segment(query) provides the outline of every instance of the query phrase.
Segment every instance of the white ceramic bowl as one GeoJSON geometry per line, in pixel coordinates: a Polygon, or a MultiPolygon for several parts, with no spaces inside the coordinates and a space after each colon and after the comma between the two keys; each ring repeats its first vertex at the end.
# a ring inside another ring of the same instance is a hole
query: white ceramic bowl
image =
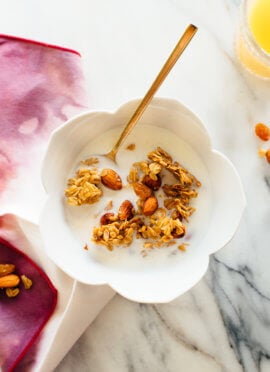
{"type": "MultiPolygon", "coordinates": [[[[141,139],[137,145],[143,149],[148,147],[152,149],[160,143],[169,152],[176,154],[178,162],[182,163],[202,181],[202,186],[199,190],[199,195],[195,202],[197,210],[191,217],[188,226],[187,240],[190,244],[186,252],[165,248],[156,250],[146,257],[137,254],[128,248],[116,249],[112,252],[101,246],[94,248],[90,240],[91,232],[88,228],[88,220],[96,211],[95,206],[71,207],[67,205],[63,194],[68,179],[81,158],[96,152],[103,153],[109,150],[120,132],[138,105],[138,101],[132,101],[125,104],[114,113],[102,112],[88,112],[71,119],[53,133],[45,157],[42,172],[43,184],[48,194],[48,198],[40,219],[40,228],[47,254],[61,269],[76,280],[90,285],[108,284],[124,297],[140,302],[168,302],[185,292],[198,282],[207,270],[209,255],[217,251],[229,242],[237,228],[246,203],[240,179],[234,167],[225,156],[211,148],[210,138],[203,124],[191,111],[181,104],[171,99],[156,98],[151,103],[127,141],[132,143],[132,135],[141,135],[141,139]],[[106,146],[102,140],[104,133],[111,129],[111,138],[106,146]],[[89,142],[96,140],[96,147],[89,148],[89,142]],[[89,251],[82,249],[87,240],[89,251]]],[[[132,152],[127,152],[124,145],[118,156],[132,157],[132,152]]]]}

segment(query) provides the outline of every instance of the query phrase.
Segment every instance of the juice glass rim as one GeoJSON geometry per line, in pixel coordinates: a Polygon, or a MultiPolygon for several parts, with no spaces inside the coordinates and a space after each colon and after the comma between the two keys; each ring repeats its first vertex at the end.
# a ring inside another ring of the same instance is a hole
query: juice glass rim
{"type": "Polygon", "coordinates": [[[249,10],[248,8],[252,0],[243,0],[241,9],[242,27],[242,35],[243,35],[246,42],[250,48],[253,53],[261,60],[263,61],[263,63],[270,66],[270,54],[261,47],[259,46],[254,37],[250,29],[249,23],[248,18],[249,20],[248,12],[249,14],[249,10]]]}

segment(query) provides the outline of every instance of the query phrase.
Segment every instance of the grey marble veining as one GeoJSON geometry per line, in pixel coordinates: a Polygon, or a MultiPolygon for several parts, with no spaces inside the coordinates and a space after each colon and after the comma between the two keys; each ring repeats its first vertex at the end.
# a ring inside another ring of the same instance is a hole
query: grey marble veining
{"type": "Polygon", "coordinates": [[[228,335],[229,341],[233,348],[237,359],[245,371],[261,371],[264,363],[264,368],[268,367],[270,369],[269,353],[270,347],[269,329],[270,323],[269,313],[270,309],[270,299],[266,294],[261,291],[253,277],[253,269],[249,266],[241,266],[235,269],[214,257],[211,261],[210,271],[212,276],[211,281],[211,286],[221,313],[228,335]]]}
{"type": "Polygon", "coordinates": [[[205,281],[201,281],[192,290],[171,303],[163,305],[146,305],[130,303],[117,295],[75,346],[72,351],[58,367],[56,371],[72,371],[74,367],[72,363],[82,358],[83,362],[78,365],[80,370],[91,371],[208,371],[241,371],[241,368],[233,351],[230,346],[227,334],[223,327],[223,321],[213,295],[205,281]]]}

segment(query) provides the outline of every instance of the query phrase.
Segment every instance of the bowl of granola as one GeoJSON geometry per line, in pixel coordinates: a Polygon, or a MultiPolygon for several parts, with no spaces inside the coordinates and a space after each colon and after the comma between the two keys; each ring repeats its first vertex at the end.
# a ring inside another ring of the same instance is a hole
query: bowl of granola
{"type": "Polygon", "coordinates": [[[148,107],[141,119],[119,151],[116,164],[104,157],[93,155],[107,153],[113,146],[123,128],[138,104],[137,100],[126,103],[114,113],[104,112],[87,112],[71,119],[53,133],[43,162],[42,179],[48,197],[40,218],[40,229],[47,254],[62,270],[78,281],[93,285],[108,284],[120,294],[134,301],[152,303],[171,301],[197,283],[207,270],[210,255],[226,245],[231,239],[239,224],[246,202],[240,179],[232,163],[223,155],[212,148],[209,134],[200,120],[185,106],[173,99],[155,98],[148,107]]]}

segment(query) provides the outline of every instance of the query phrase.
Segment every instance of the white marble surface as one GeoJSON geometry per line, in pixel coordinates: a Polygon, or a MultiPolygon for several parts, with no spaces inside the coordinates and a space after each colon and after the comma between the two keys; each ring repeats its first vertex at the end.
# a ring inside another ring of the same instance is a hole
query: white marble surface
{"type": "Polygon", "coordinates": [[[260,120],[270,124],[270,83],[263,82],[243,71],[236,59],[233,48],[239,10],[239,0],[113,0],[90,0],[26,1],[1,2],[0,23],[0,32],[64,45],[79,50],[82,54],[89,95],[90,108],[113,110],[122,103],[135,97],[142,96],[185,27],[190,21],[199,26],[198,34],[157,95],[174,97],[186,104],[201,117],[211,134],[214,147],[229,157],[239,171],[246,193],[248,205],[235,237],[226,247],[211,257],[209,269],[204,279],[190,291],[171,303],[162,305],[149,305],[133,303],[117,295],[113,299],[90,326],[57,368],[57,372],[81,371],[100,372],[179,372],[207,372],[270,371],[270,286],[269,253],[270,231],[269,226],[270,166],[256,155],[259,142],[253,135],[253,125],[260,120]]]}

